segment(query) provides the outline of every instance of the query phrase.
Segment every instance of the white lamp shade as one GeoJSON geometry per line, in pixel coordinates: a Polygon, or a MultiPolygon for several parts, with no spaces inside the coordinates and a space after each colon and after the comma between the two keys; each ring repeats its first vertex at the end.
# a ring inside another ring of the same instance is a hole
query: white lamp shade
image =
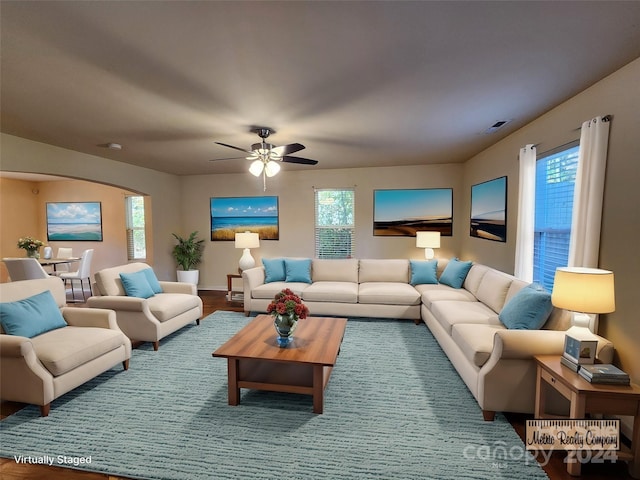
{"type": "Polygon", "coordinates": [[[235,248],[257,248],[260,246],[259,239],[259,234],[247,231],[243,233],[235,233],[235,248]]]}
{"type": "Polygon", "coordinates": [[[275,161],[270,161],[266,163],[265,168],[265,172],[267,176],[268,177],[272,177],[277,174],[280,170],[281,168],[279,163],[275,161]]]}
{"type": "Polygon", "coordinates": [[[420,231],[416,233],[416,247],[421,248],[440,248],[440,232],[424,231],[420,231]]]}
{"type": "Polygon", "coordinates": [[[576,267],[564,267],[556,269],[552,294],[552,303],[556,307],[572,311],[592,314],[609,313],[615,311],[614,274],[610,271],[592,268],[576,267]]]}
{"type": "Polygon", "coordinates": [[[249,168],[249,172],[255,176],[258,177],[262,172],[264,167],[264,163],[260,160],[259,159],[252,162],[249,168]]]}

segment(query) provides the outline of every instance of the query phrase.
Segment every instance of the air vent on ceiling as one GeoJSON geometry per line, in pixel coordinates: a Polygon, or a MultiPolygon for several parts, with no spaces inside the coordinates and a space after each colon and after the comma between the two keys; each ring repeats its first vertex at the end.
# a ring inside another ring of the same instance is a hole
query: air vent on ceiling
{"type": "Polygon", "coordinates": [[[484,132],[488,134],[496,132],[497,130],[501,128],[508,123],[509,123],[510,120],[502,120],[496,122],[486,130],[484,132]]]}

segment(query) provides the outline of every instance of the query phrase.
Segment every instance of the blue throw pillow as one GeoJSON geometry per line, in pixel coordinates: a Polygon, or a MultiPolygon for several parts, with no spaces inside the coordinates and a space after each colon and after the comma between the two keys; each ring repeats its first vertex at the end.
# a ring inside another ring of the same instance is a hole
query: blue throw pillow
{"type": "Polygon", "coordinates": [[[461,261],[456,258],[454,258],[449,261],[440,277],[440,283],[450,286],[457,289],[461,288],[472,265],[472,261],[461,261]]]}
{"type": "Polygon", "coordinates": [[[49,331],[67,326],[67,325],[53,296],[49,290],[39,294],[17,301],[12,302],[0,303],[0,322],[4,330],[7,334],[20,336],[31,338],[49,331]]]}
{"type": "Polygon", "coordinates": [[[145,269],[141,270],[145,275],[145,277],[154,294],[160,293],[164,292],[160,284],[154,271],[150,268],[145,269]]]}
{"type": "Polygon", "coordinates": [[[285,281],[286,276],[285,267],[285,262],[283,258],[268,259],[264,258],[262,260],[265,270],[265,283],[280,281],[285,281]]]}
{"type": "Polygon", "coordinates": [[[294,282],[311,283],[311,259],[284,259],[286,276],[285,281],[288,282],[294,282]]]}
{"type": "Polygon", "coordinates": [[[410,284],[414,286],[420,284],[438,284],[437,273],[437,260],[422,261],[410,260],[411,276],[410,284]]]}
{"type": "Polygon", "coordinates": [[[532,284],[523,288],[515,295],[511,298],[503,308],[499,315],[500,320],[508,329],[525,329],[532,330],[541,328],[547,320],[553,308],[551,301],[551,295],[539,285],[532,284]]]}
{"type": "Polygon", "coordinates": [[[147,277],[143,270],[133,273],[120,273],[120,278],[127,296],[143,298],[148,298],[154,296],[154,292],[147,279],[147,277]]]}

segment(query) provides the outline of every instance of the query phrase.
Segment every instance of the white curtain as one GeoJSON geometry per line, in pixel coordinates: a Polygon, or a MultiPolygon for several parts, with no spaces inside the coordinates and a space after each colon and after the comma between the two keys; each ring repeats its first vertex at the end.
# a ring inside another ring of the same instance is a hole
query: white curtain
{"type": "Polygon", "coordinates": [[[598,264],[602,210],[609,130],[609,117],[597,117],[583,123],[581,131],[578,167],[576,177],[568,266],[588,267],[597,268],[598,264]]]}
{"type": "Polygon", "coordinates": [[[519,160],[519,189],[515,263],[515,269],[514,273],[517,278],[529,282],[533,281],[534,232],[535,208],[535,186],[536,164],[536,146],[529,144],[520,149],[519,160]]]}

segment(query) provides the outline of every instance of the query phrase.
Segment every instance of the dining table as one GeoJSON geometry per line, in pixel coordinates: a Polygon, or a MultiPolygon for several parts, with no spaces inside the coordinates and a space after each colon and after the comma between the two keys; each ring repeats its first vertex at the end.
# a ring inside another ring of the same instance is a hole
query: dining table
{"type": "Polygon", "coordinates": [[[42,266],[53,266],[54,273],[56,270],[58,265],[64,264],[69,265],[72,263],[80,261],[82,259],[79,257],[71,257],[67,258],[48,258],[50,259],[41,258],[37,259],[42,266]]]}

